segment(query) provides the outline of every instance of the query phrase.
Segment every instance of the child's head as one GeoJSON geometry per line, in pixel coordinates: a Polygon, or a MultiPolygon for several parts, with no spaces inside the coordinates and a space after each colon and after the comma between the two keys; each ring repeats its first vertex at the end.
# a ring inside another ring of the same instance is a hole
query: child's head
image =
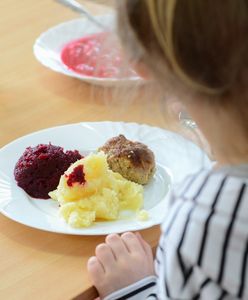
{"type": "Polygon", "coordinates": [[[119,31],[121,39],[130,57],[142,70],[151,74],[170,95],[174,96],[184,104],[203,132],[215,154],[216,159],[224,163],[234,163],[247,162],[248,156],[248,112],[247,108],[248,90],[248,0],[220,0],[216,1],[206,0],[117,0],[119,16],[119,31]]]}
{"type": "Polygon", "coordinates": [[[225,95],[237,92],[244,89],[248,63],[248,0],[221,0],[215,1],[203,0],[123,0],[118,2],[119,8],[119,29],[121,37],[131,57],[139,63],[148,67],[158,79],[165,80],[170,79],[190,91],[199,92],[207,96],[218,95],[218,99],[225,95]]]}

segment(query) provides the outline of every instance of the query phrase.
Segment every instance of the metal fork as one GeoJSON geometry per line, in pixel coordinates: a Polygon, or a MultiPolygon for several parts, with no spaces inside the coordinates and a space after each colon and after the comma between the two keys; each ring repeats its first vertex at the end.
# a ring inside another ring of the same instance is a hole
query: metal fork
{"type": "Polygon", "coordinates": [[[90,21],[102,29],[106,27],[98,21],[83,5],[74,0],[54,0],[57,2],[65,6],[70,8],[72,10],[83,15],[90,21]]]}

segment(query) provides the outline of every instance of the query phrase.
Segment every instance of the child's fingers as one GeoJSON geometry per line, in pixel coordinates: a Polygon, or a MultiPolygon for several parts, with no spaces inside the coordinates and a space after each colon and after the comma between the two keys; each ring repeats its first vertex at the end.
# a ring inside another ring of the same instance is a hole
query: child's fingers
{"type": "Polygon", "coordinates": [[[101,244],[100,244],[96,247],[95,252],[96,256],[100,262],[101,262],[106,272],[109,269],[111,269],[115,263],[115,258],[111,248],[107,244],[103,243],[101,244]]]}
{"type": "Polygon", "coordinates": [[[116,258],[120,256],[120,254],[123,254],[128,253],[128,250],[124,242],[118,234],[111,234],[107,236],[105,240],[107,245],[109,245],[113,252],[116,258]]]}
{"type": "Polygon", "coordinates": [[[130,232],[126,232],[122,234],[121,237],[124,242],[130,253],[144,253],[144,249],[139,239],[134,233],[130,232]]]}
{"type": "Polygon", "coordinates": [[[136,232],[136,235],[140,242],[144,250],[148,257],[148,258],[153,260],[153,256],[151,247],[142,237],[139,232],[136,232]]]}
{"type": "MultiPolygon", "coordinates": [[[[104,268],[99,260],[94,256],[92,257],[90,257],[87,263],[87,268],[89,273],[92,277],[96,279],[96,281],[100,280],[104,275],[104,268]]],[[[95,282],[94,283],[95,285],[95,282]]]]}

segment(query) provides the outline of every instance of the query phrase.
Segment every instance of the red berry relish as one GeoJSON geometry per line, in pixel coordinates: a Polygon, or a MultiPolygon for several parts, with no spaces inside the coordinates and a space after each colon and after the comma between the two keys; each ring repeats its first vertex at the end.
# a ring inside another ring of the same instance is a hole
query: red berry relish
{"type": "Polygon", "coordinates": [[[65,153],[63,147],[55,146],[50,143],[48,144],[40,144],[34,147],[27,147],[22,156],[21,156],[16,164],[14,171],[14,175],[18,185],[19,186],[32,197],[37,198],[49,199],[48,193],[54,190],[58,185],[60,178],[69,167],[73,163],[83,157],[80,154],[77,150],[73,151],[66,151],[65,153]]]}
{"type": "Polygon", "coordinates": [[[82,165],[78,165],[78,166],[74,168],[72,172],[68,175],[65,176],[69,179],[67,179],[67,185],[71,187],[74,183],[85,184],[86,182],[84,170],[84,166],[82,165]]]}

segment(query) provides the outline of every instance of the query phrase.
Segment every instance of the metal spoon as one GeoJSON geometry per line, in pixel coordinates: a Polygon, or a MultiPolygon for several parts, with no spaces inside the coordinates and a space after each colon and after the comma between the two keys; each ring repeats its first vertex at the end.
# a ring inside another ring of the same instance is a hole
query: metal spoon
{"type": "Polygon", "coordinates": [[[90,21],[102,29],[106,27],[98,21],[83,5],[74,0],[54,0],[57,2],[67,7],[68,7],[74,11],[83,15],[90,21]]]}

